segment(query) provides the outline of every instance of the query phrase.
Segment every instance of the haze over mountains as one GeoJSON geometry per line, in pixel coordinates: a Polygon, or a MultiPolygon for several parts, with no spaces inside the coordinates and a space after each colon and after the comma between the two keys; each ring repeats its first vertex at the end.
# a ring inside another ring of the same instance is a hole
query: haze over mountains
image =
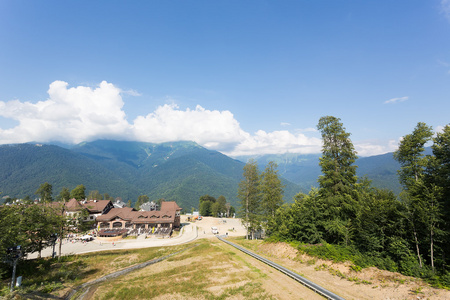
{"type": "MultiPolygon", "coordinates": [[[[100,140],[78,144],[68,149],[57,145],[26,144],[0,145],[0,190],[3,196],[18,197],[33,196],[40,184],[47,182],[52,184],[55,199],[63,187],[71,189],[80,184],[85,185],[87,192],[97,190],[102,194],[107,193],[114,197],[120,197],[125,201],[130,200],[134,203],[139,195],[148,195],[152,201],[161,198],[175,201],[187,211],[198,207],[198,200],[200,196],[207,194],[217,197],[223,194],[233,206],[238,207],[237,191],[239,182],[242,178],[242,169],[249,157],[241,157],[234,159],[215,151],[208,150],[193,142],[177,142],[156,144],[152,143],[100,140]]],[[[313,186],[317,186],[317,178],[320,174],[319,155],[284,154],[286,155],[266,155],[254,158],[262,170],[270,160],[276,162],[285,187],[285,202],[291,202],[295,194],[301,191],[306,192],[313,186]]],[[[398,165],[392,158],[392,153],[382,155],[362,158],[357,161],[359,177],[365,174],[373,181],[375,186],[388,188],[398,192],[399,188],[396,172],[398,165]]]]}

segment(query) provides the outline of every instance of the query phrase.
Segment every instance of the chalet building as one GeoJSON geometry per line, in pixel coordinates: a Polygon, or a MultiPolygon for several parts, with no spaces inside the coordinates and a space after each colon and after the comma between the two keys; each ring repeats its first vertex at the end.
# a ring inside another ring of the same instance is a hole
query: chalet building
{"type": "Polygon", "coordinates": [[[85,221],[95,221],[98,216],[108,213],[114,206],[110,200],[86,200],[78,201],[73,198],[66,203],[65,206],[66,215],[73,216],[78,213],[82,210],[87,210],[89,215],[85,218],[85,221]]]}
{"type": "Polygon", "coordinates": [[[97,217],[96,221],[100,229],[126,229],[130,230],[137,229],[156,230],[161,228],[170,229],[180,228],[180,214],[181,208],[173,201],[161,202],[161,209],[158,211],[154,210],[150,211],[137,211],[132,208],[124,207],[126,208],[113,208],[106,214],[97,217]]]}

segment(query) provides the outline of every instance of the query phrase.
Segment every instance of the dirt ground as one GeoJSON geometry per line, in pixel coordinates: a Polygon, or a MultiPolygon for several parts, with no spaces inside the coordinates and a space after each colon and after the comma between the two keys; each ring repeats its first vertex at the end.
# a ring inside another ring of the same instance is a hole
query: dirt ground
{"type": "MultiPolygon", "coordinates": [[[[367,268],[357,272],[350,269],[350,264],[340,263],[339,264],[314,258],[299,254],[296,249],[285,243],[268,244],[261,242],[258,248],[258,254],[265,256],[269,259],[294,271],[302,276],[347,299],[446,299],[450,299],[450,291],[442,289],[436,289],[421,280],[395,273],[374,268],[367,268]]],[[[199,238],[203,237],[210,238],[214,237],[210,227],[217,226],[221,235],[227,232],[229,236],[245,236],[246,232],[239,219],[227,219],[225,224],[222,219],[205,217],[200,221],[195,222],[199,229],[199,238]]],[[[270,276],[272,282],[287,280],[285,275],[272,271],[270,276]]],[[[279,294],[279,299],[289,299],[293,295],[279,294]]],[[[279,284],[268,284],[267,287],[278,290],[279,284]]],[[[292,285],[299,285],[293,281],[292,285]]]]}
{"type": "MultiPolygon", "coordinates": [[[[211,227],[217,227],[220,235],[228,234],[230,236],[245,236],[246,231],[242,224],[240,219],[236,218],[221,218],[207,217],[203,217],[202,220],[198,220],[191,223],[198,227],[198,238],[212,238],[216,236],[212,232],[211,227]]],[[[187,216],[181,215],[181,223],[187,223],[187,216]]]]}
{"type": "Polygon", "coordinates": [[[306,278],[346,299],[450,299],[450,291],[442,289],[436,289],[421,280],[395,273],[374,268],[367,268],[358,272],[354,271],[350,268],[350,264],[340,263],[335,263],[313,258],[303,254],[299,254],[296,249],[285,243],[276,243],[272,244],[264,243],[260,243],[258,247],[258,252],[270,259],[296,272],[306,278]]]}

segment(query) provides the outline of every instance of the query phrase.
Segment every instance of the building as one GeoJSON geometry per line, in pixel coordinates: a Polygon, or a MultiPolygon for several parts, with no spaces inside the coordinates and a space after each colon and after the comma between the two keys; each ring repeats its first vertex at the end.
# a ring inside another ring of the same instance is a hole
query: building
{"type": "Polygon", "coordinates": [[[154,210],[150,211],[137,211],[132,208],[124,207],[126,208],[113,208],[106,214],[97,217],[96,220],[99,229],[126,229],[130,230],[137,229],[149,229],[153,231],[160,228],[163,228],[172,230],[180,227],[180,213],[181,209],[174,201],[161,202],[161,209],[158,211],[154,210]]]}
{"type": "Polygon", "coordinates": [[[85,209],[88,213],[88,215],[85,219],[85,221],[95,221],[98,216],[108,213],[114,206],[110,200],[86,200],[78,201],[74,198],[65,203],[65,211],[66,215],[74,217],[75,215],[85,209]]]}
{"type": "Polygon", "coordinates": [[[152,201],[151,202],[147,202],[140,205],[140,210],[143,211],[157,211],[159,206],[158,205],[158,204],[152,201]]]}

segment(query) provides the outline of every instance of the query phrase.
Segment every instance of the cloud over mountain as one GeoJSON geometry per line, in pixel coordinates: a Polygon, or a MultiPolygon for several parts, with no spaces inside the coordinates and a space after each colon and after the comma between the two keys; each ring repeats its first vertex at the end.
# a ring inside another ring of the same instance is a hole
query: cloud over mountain
{"type": "MultiPolygon", "coordinates": [[[[67,82],[55,81],[49,85],[48,94],[48,99],[34,103],[15,100],[4,102],[0,100],[0,116],[18,121],[16,128],[0,129],[0,144],[31,142],[51,142],[58,141],[66,143],[77,143],[99,139],[132,140],[157,143],[162,142],[182,140],[192,140],[207,148],[217,150],[229,155],[246,155],[274,153],[318,153],[321,149],[321,140],[316,137],[306,136],[307,131],[298,130],[294,133],[287,130],[268,132],[260,130],[253,134],[248,133],[241,128],[231,111],[208,110],[199,105],[192,109],[188,108],[184,110],[173,104],[166,104],[158,107],[152,112],[143,112],[130,123],[127,119],[122,94],[141,96],[137,91],[124,91],[110,83],[103,81],[96,87],[81,86],[69,87],[67,82]]],[[[381,147],[365,145],[365,152],[370,150],[379,151],[381,147]]]]}

